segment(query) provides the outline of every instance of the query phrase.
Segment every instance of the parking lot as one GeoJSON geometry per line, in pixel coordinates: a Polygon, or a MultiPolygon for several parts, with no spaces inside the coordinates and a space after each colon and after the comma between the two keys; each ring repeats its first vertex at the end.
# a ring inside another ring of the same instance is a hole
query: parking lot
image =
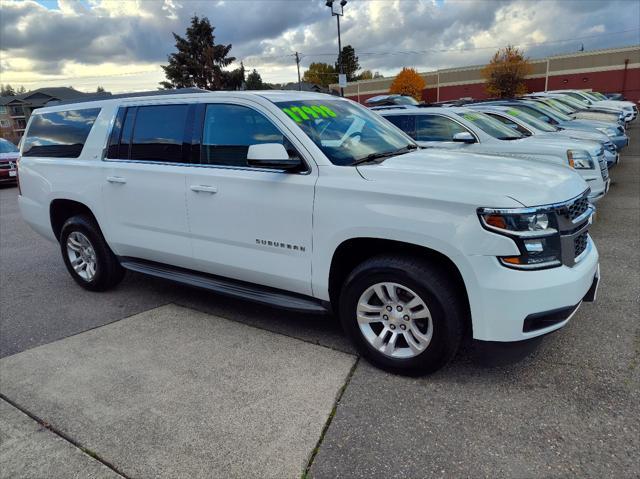
{"type": "Polygon", "coordinates": [[[427,378],[409,378],[387,374],[358,359],[334,318],[295,314],[223,297],[133,273],[114,291],[93,294],[78,287],[67,273],[56,244],[47,242],[27,227],[19,216],[15,187],[3,187],[0,197],[0,477],[354,477],[636,477],[640,468],[640,133],[637,120],[631,131],[631,145],[623,152],[621,164],[610,172],[613,182],[609,195],[599,203],[597,217],[591,231],[600,253],[602,279],[596,303],[584,304],[566,328],[539,341],[513,345],[468,343],[449,366],[427,378]]]}

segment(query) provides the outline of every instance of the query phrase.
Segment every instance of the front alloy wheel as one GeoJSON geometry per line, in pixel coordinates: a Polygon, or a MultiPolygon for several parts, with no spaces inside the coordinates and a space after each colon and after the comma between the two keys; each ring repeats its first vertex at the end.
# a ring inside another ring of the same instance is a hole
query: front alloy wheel
{"type": "Polygon", "coordinates": [[[412,290],[402,285],[391,282],[377,283],[366,289],[360,297],[357,307],[357,319],[360,330],[370,345],[385,355],[394,358],[412,358],[423,352],[430,344],[433,334],[433,323],[429,309],[423,299],[412,290]]]}

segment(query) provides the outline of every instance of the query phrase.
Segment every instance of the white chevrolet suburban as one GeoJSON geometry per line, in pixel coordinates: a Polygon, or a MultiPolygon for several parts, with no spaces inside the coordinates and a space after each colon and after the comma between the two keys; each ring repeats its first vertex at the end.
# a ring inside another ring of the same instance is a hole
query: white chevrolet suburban
{"type": "Polygon", "coordinates": [[[20,208],[25,221],[41,234],[59,243],[64,263],[74,280],[88,290],[102,291],[117,285],[127,269],[254,301],[305,312],[334,311],[363,355],[380,367],[396,371],[434,371],[453,357],[464,334],[480,340],[508,342],[529,339],[562,328],[583,301],[593,301],[599,277],[598,253],[588,233],[593,211],[586,182],[570,168],[526,163],[456,151],[421,150],[406,134],[373,112],[349,100],[319,94],[273,91],[157,94],[59,105],[39,109],[30,117],[18,167],[20,208]]]}

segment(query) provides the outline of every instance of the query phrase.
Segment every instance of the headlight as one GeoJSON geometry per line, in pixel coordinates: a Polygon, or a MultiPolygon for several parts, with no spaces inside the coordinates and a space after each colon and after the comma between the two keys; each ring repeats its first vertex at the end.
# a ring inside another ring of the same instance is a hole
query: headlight
{"type": "Polygon", "coordinates": [[[593,169],[594,165],[593,161],[590,155],[587,151],[583,150],[567,150],[567,158],[570,166],[575,169],[593,169]]]}
{"type": "Polygon", "coordinates": [[[557,228],[557,220],[554,212],[543,208],[503,209],[479,208],[478,213],[482,226],[486,229],[495,233],[510,237],[516,244],[521,254],[517,256],[499,257],[499,261],[505,266],[516,269],[532,270],[556,267],[561,265],[560,237],[557,228]]]}
{"type": "Polygon", "coordinates": [[[616,136],[617,135],[617,131],[612,128],[604,127],[598,127],[597,130],[605,134],[610,137],[616,136]]]}

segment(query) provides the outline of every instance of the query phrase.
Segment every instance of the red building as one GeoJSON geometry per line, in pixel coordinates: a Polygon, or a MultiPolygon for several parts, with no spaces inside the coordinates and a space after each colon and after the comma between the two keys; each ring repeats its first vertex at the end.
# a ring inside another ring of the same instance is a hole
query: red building
{"type": "MultiPolygon", "coordinates": [[[[640,45],[630,47],[582,52],[532,60],[533,71],[526,80],[529,91],[540,91],[558,89],[581,89],[622,93],[627,99],[640,102],[640,45]]],[[[454,68],[422,73],[427,85],[422,96],[425,101],[430,102],[453,100],[462,98],[479,99],[487,98],[481,71],[484,65],[454,68]]],[[[393,77],[382,78],[349,83],[344,90],[345,97],[361,102],[373,96],[387,93],[393,77]]],[[[338,85],[332,85],[331,89],[338,89],[338,85]]]]}

